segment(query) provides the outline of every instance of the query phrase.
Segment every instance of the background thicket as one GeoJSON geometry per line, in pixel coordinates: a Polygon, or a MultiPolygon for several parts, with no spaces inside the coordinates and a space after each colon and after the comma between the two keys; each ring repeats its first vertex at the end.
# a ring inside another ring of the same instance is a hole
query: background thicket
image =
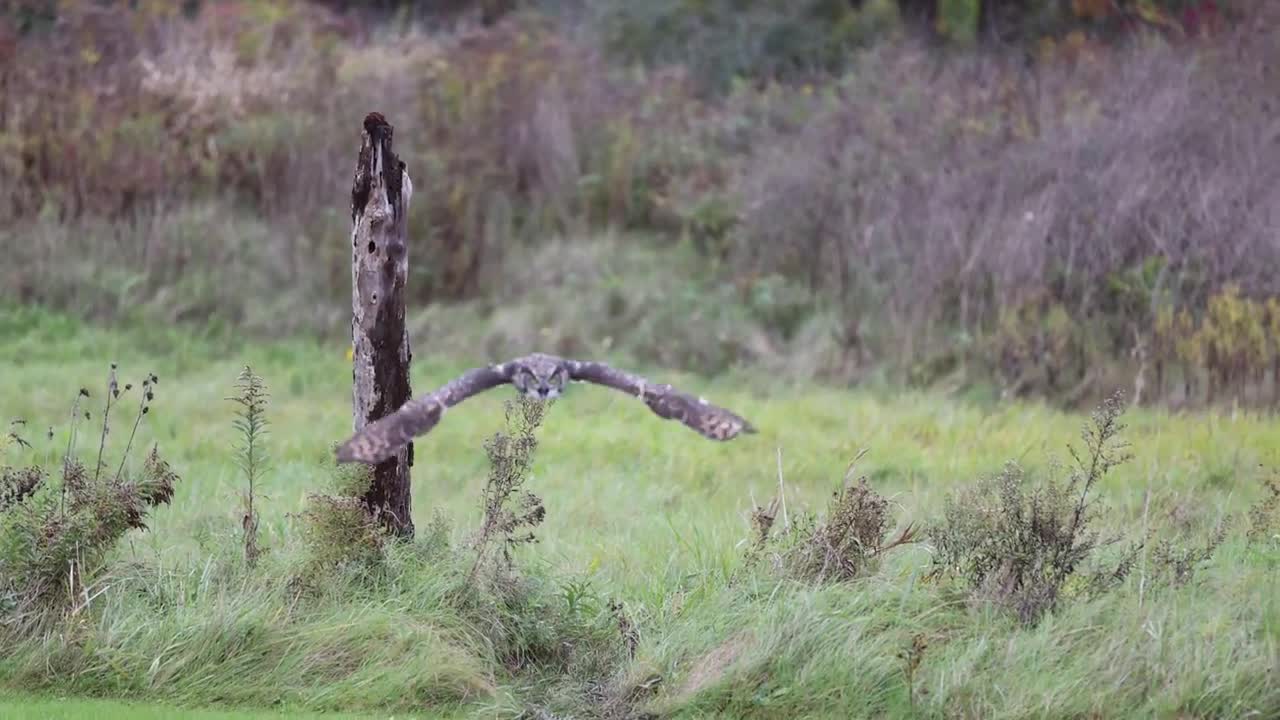
{"type": "Polygon", "coordinates": [[[1090,404],[1115,385],[1130,386],[1138,403],[1280,402],[1277,199],[1277,7],[1210,0],[1038,1],[923,0],[687,2],[460,0],[453,2],[115,2],[19,0],[0,9],[0,293],[8,301],[44,304],[98,318],[198,319],[210,331],[343,335],[348,278],[347,197],[358,118],[373,107],[388,114],[416,184],[410,288],[418,337],[444,350],[614,352],[709,374],[743,363],[844,383],[876,378],[1090,404]]]}

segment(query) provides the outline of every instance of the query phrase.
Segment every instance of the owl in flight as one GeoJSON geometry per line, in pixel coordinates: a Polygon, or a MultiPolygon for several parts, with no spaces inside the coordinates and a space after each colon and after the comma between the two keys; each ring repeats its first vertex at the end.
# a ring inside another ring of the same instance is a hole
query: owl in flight
{"type": "Polygon", "coordinates": [[[625,392],[641,400],[660,418],[678,420],[707,438],[725,442],[742,433],[755,433],[756,429],[746,420],[730,411],[676,390],[668,384],[653,384],[643,378],[597,362],[579,361],[535,353],[503,363],[470,370],[430,394],[410,400],[396,411],[369,424],[337,448],[338,463],[359,462],[376,464],[390,457],[415,437],[427,433],[439,422],[447,409],[478,393],[509,383],[526,397],[544,401],[559,397],[570,381],[590,382],[625,392]]]}

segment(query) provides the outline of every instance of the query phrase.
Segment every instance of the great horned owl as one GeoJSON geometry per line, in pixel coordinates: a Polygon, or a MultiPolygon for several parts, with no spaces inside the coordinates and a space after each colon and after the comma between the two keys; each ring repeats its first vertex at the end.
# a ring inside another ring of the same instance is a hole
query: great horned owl
{"type": "Polygon", "coordinates": [[[376,464],[390,457],[413,438],[426,433],[438,423],[447,409],[474,395],[510,382],[523,396],[544,401],[559,397],[570,381],[590,382],[623,391],[640,399],[659,417],[678,420],[707,438],[725,442],[743,433],[756,433],[755,428],[743,418],[725,409],[674,389],[671,385],[651,383],[642,377],[615,369],[602,363],[567,359],[536,352],[507,362],[470,370],[431,393],[409,401],[396,411],[370,423],[337,448],[337,462],[360,462],[376,464]]]}

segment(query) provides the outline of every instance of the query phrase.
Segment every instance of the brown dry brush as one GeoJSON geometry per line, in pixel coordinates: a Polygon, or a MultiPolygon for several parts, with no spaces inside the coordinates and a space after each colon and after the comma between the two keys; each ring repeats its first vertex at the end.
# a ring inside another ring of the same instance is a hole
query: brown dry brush
{"type": "MultiPolygon", "coordinates": [[[[15,468],[7,465],[0,467],[0,514],[9,507],[23,501],[32,494],[45,481],[45,471],[37,466],[15,468]]],[[[0,437],[0,455],[14,447],[28,449],[32,446],[20,433],[20,428],[25,426],[25,420],[15,419],[10,422],[7,433],[0,437]]]]}
{"type": "Polygon", "coordinates": [[[751,515],[753,538],[746,557],[745,567],[752,567],[763,557],[768,557],[770,569],[780,575],[818,584],[851,580],[872,572],[881,558],[889,551],[916,542],[916,529],[909,524],[895,533],[889,533],[892,523],[888,500],[871,488],[865,476],[850,483],[850,472],[829,501],[825,518],[801,512],[782,532],[775,532],[779,498],[774,498],[767,507],[753,507],[751,515]]]}
{"type": "Polygon", "coordinates": [[[206,318],[213,312],[240,325],[257,312],[270,290],[286,285],[306,294],[295,313],[264,313],[277,331],[282,317],[297,328],[326,323],[322,303],[338,299],[330,292],[344,270],[341,251],[306,240],[334,231],[341,218],[333,213],[333,189],[344,181],[349,132],[316,119],[333,116],[339,107],[367,105],[360,81],[335,82],[344,51],[358,48],[334,15],[310,3],[289,2],[268,18],[245,2],[204,4],[192,18],[180,15],[177,3],[104,8],[78,3],[47,3],[57,22],[20,33],[0,11],[0,84],[5,96],[24,99],[0,107],[6,152],[0,154],[0,218],[30,229],[14,247],[17,258],[0,271],[0,288],[24,301],[68,305],[96,314],[120,312],[133,306],[94,273],[126,270],[141,281],[130,284],[126,299],[151,301],[174,293],[181,297],[154,308],[165,319],[206,318]],[[237,283],[213,286],[189,274],[188,268],[232,263],[243,270],[237,283]],[[261,221],[238,220],[230,232],[223,222],[233,207],[253,207],[261,221]]]}
{"type": "Polygon", "coordinates": [[[30,443],[21,435],[21,430],[26,424],[25,420],[18,418],[10,420],[9,426],[5,434],[0,437],[0,453],[12,446],[24,448],[31,448],[30,443]]]}
{"type": "Polygon", "coordinates": [[[24,31],[6,27],[12,20],[0,13],[0,85],[9,97],[23,97],[24,103],[8,104],[0,112],[12,143],[12,161],[0,163],[0,216],[19,217],[48,213],[65,220],[80,217],[124,217],[156,210],[221,187],[268,210],[282,200],[301,200],[300,193],[319,194],[312,183],[277,182],[298,171],[315,178],[316,167],[299,166],[324,153],[292,152],[291,135],[317,139],[306,123],[279,111],[280,102],[320,110],[338,67],[332,48],[342,32],[335,15],[306,3],[292,3],[268,22],[241,2],[219,10],[206,3],[192,17],[184,17],[176,4],[154,4],[141,8],[98,7],[92,3],[57,3],[54,23],[24,31]],[[93,111],[93,122],[84,122],[85,104],[93,111]]]}
{"type": "Polygon", "coordinates": [[[732,262],[744,274],[784,273],[867,320],[837,333],[846,340],[871,340],[875,356],[907,367],[931,360],[947,370],[968,358],[994,370],[1003,382],[1024,392],[1070,393],[1083,383],[1098,385],[1091,360],[1124,358],[1132,343],[1131,323],[1150,328],[1156,311],[1167,302],[1202,309],[1210,294],[1234,280],[1255,298],[1280,295],[1274,276],[1265,272],[1277,251],[1269,230],[1276,175],[1274,119],[1256,98],[1268,96],[1268,78],[1208,49],[1196,58],[1171,49],[1098,50],[1093,61],[1038,63],[1030,82],[1013,58],[958,56],[930,72],[928,51],[899,46],[869,52],[868,72],[841,88],[846,97],[820,112],[797,133],[758,146],[734,193],[742,202],[732,262]],[[994,332],[1027,304],[1022,326],[1002,338],[994,332]],[[954,342],[956,330],[973,338],[967,348],[954,342]],[[1069,321],[1052,328],[1051,311],[1069,321]],[[1212,106],[1198,101],[1207,92],[1218,98],[1212,106]]]}
{"type": "MultiPolygon", "coordinates": [[[[146,377],[131,434],[115,474],[102,473],[102,452],[95,457],[96,470],[90,470],[76,456],[74,427],[68,431],[70,437],[67,452],[52,480],[48,470],[37,466],[17,469],[5,468],[0,483],[0,626],[9,631],[22,632],[59,615],[84,609],[96,596],[96,586],[105,569],[106,556],[129,530],[146,530],[148,516],[157,506],[171,502],[179,477],[153,446],[138,469],[129,471],[127,461],[140,420],[149,413],[154,394],[155,374],[146,377]]],[[[112,372],[107,394],[116,400],[132,386],[119,387],[112,372]]],[[[77,397],[74,421],[82,418],[78,400],[89,396],[84,389],[77,397]]],[[[108,429],[102,428],[100,446],[104,447],[108,429]]],[[[105,412],[101,423],[106,426],[110,422],[105,412]]]]}
{"type": "Polygon", "coordinates": [[[856,484],[846,485],[834,493],[829,503],[825,522],[810,524],[802,522],[796,530],[804,540],[800,542],[786,562],[791,566],[792,572],[817,582],[850,580],[866,573],[875,561],[887,551],[914,542],[915,530],[909,525],[890,538],[888,534],[889,526],[888,501],[869,486],[866,477],[861,477],[856,484]]]}
{"type": "Polygon", "coordinates": [[[42,468],[36,466],[15,468],[6,466],[0,470],[0,513],[30,497],[46,481],[46,471],[42,468]]]}

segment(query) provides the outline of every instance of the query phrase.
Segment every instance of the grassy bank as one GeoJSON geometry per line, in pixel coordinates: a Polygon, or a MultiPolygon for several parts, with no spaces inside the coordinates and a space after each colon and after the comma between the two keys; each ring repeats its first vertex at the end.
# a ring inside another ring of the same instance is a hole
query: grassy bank
{"type": "MultiPolygon", "coordinates": [[[[926,580],[934,547],[926,535],[846,583],[814,582],[747,563],[752,497],[763,505],[783,483],[792,520],[808,509],[823,514],[851,459],[866,447],[857,469],[887,500],[891,528],[939,523],[950,494],[1016,460],[1038,477],[1075,440],[1084,417],[1033,404],[984,405],[928,393],[837,390],[741,372],[715,380],[649,370],[745,414],[762,432],[724,445],[709,443],[616,393],[580,385],[547,412],[527,488],[547,509],[535,544],[516,546],[514,575],[482,593],[464,593],[473,559],[465,542],[480,522],[480,496],[488,469],[482,442],[502,429],[502,391],[467,402],[416,446],[414,505],[418,541],[378,552],[378,559],[317,570],[307,494],[333,488],[329,447],[349,431],[349,366],[343,345],[296,341],[235,345],[160,328],[97,329],[45,312],[9,309],[0,316],[0,361],[8,372],[0,404],[5,415],[26,418],[31,449],[10,454],[9,463],[61,457],[64,418],[76,388],[103,386],[109,361],[120,363],[121,381],[153,371],[160,377],[154,409],[138,433],[141,447],[156,443],[181,477],[172,505],[154,510],[148,532],[132,532],[116,551],[89,607],[46,632],[9,644],[0,655],[0,684],[26,690],[155,699],[192,705],[287,706],[315,710],[426,711],[508,718],[529,711],[623,717],[649,711],[663,716],[1050,717],[1265,717],[1280,710],[1280,557],[1274,540],[1248,541],[1243,513],[1264,496],[1259,479],[1280,463],[1280,426],[1247,412],[1185,415],[1138,408],[1125,416],[1135,458],[1104,477],[1099,487],[1108,507],[1098,527],[1134,538],[1149,530],[1181,547],[1199,547],[1225,514],[1236,519],[1223,543],[1186,583],[1156,582],[1163,565],[1153,540],[1117,589],[1096,596],[1069,586],[1058,610],[1029,627],[949,579],[926,580]],[[259,485],[265,557],[254,569],[239,554],[241,477],[230,456],[233,382],[246,362],[269,383],[272,468],[259,485]],[[918,636],[928,643],[909,679],[903,657],[918,636]],[[318,590],[294,592],[309,576],[318,590]]],[[[413,386],[424,392],[475,360],[437,356],[416,344],[413,386]]],[[[125,441],[114,432],[108,451],[125,441]]]]}

